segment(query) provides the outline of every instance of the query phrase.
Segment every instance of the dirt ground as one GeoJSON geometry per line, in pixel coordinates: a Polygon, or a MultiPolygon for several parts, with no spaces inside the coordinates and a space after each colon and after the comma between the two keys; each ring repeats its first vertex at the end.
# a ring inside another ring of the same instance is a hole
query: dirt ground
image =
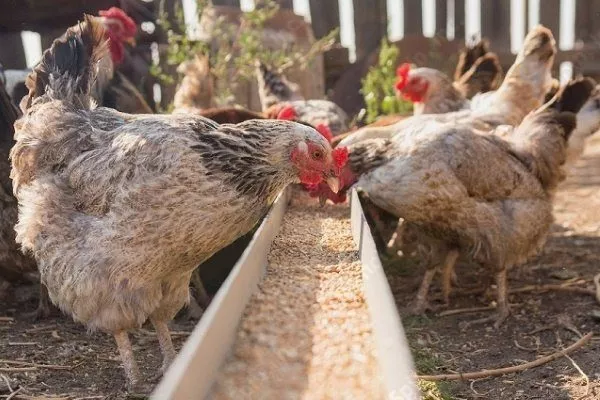
{"type": "MultiPolygon", "coordinates": [[[[40,322],[33,323],[22,319],[20,314],[36,309],[37,287],[22,287],[12,296],[1,300],[2,317],[14,317],[0,319],[0,398],[6,398],[13,391],[20,390],[13,399],[115,399],[123,399],[127,398],[124,376],[116,346],[111,336],[101,333],[88,333],[82,325],[74,323],[70,317],[57,314],[40,322]]],[[[149,326],[131,335],[134,352],[143,376],[148,379],[157,372],[161,364],[161,357],[157,340],[152,328],[149,326]]],[[[189,332],[193,329],[194,322],[175,322],[170,326],[174,332],[173,339],[176,349],[181,348],[189,332]]]]}
{"type": "MultiPolygon", "coordinates": [[[[437,314],[447,309],[433,300],[434,310],[423,317],[402,316],[412,348],[419,374],[463,373],[516,365],[553,353],[570,345],[590,331],[595,335],[590,343],[572,354],[571,359],[563,358],[524,372],[504,376],[464,382],[445,382],[437,385],[438,393],[429,395],[428,399],[600,399],[600,305],[589,295],[552,291],[511,294],[512,315],[497,332],[490,324],[477,326],[463,332],[461,322],[486,316],[486,312],[441,316],[437,314]]],[[[560,188],[555,203],[556,222],[546,246],[540,255],[525,266],[510,273],[509,288],[518,288],[530,285],[555,284],[583,281],[575,286],[593,289],[592,277],[600,271],[600,138],[591,143],[584,156],[560,188]]],[[[467,287],[484,287],[491,283],[492,275],[478,267],[461,262],[457,269],[459,285],[466,288],[457,288],[453,294],[449,309],[467,308],[490,305],[492,295],[474,294],[467,287]]],[[[392,263],[386,268],[399,308],[403,308],[413,299],[424,270],[392,263]]],[[[440,298],[439,282],[429,296],[440,298]]]]}

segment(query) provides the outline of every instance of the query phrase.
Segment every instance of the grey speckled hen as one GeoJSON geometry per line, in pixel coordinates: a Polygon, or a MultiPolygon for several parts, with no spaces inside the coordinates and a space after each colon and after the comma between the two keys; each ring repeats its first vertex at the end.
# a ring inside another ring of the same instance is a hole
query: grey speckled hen
{"type": "Polygon", "coordinates": [[[252,228],[266,212],[278,194],[291,182],[313,183],[325,180],[337,191],[336,167],[329,144],[317,131],[304,125],[286,121],[248,121],[238,125],[219,125],[205,118],[181,115],[128,115],[106,108],[95,108],[89,94],[97,63],[105,51],[102,26],[87,15],[83,23],[68,30],[65,36],[44,53],[42,60],[28,79],[30,106],[16,126],[16,144],[11,152],[14,190],[19,202],[18,242],[36,257],[43,282],[47,285],[51,300],[63,310],[90,328],[109,332],[115,336],[131,389],[140,382],[127,331],[136,328],[149,318],[156,329],[166,368],[175,356],[167,324],[188,300],[190,276],[196,266],[252,228]]]}

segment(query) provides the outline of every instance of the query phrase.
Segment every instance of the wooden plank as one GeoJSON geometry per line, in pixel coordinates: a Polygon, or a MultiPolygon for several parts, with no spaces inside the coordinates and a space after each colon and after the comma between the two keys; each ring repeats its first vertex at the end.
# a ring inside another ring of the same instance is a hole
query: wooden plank
{"type": "Polygon", "coordinates": [[[352,190],[351,200],[351,223],[353,238],[359,249],[359,255],[362,265],[362,272],[365,295],[371,319],[380,372],[382,374],[385,391],[390,399],[414,400],[421,398],[414,378],[416,374],[413,364],[412,356],[395,301],[380,260],[370,228],[366,221],[356,190],[352,190]]]}
{"type": "Polygon", "coordinates": [[[11,33],[0,33],[0,61],[5,69],[24,69],[27,65],[20,32],[15,32],[11,33]]]}
{"type": "Polygon", "coordinates": [[[119,5],[119,0],[37,0],[33,1],[11,0],[0,0],[0,9],[3,10],[0,14],[0,32],[19,32],[23,30],[37,31],[73,25],[82,18],[83,13],[96,14],[98,10],[108,8],[119,5]]]}
{"type": "Polygon", "coordinates": [[[586,42],[592,41],[597,43],[600,38],[600,0],[577,0],[576,3],[575,38],[576,41],[579,40],[586,42]]]}
{"type": "Polygon", "coordinates": [[[510,50],[510,26],[511,22],[510,15],[510,0],[497,0],[493,1],[481,1],[481,20],[482,36],[489,39],[493,51],[497,51],[510,50]]]}
{"type": "Polygon", "coordinates": [[[240,0],[212,0],[213,5],[218,6],[230,6],[238,8],[240,8],[240,0]]]}
{"type": "Polygon", "coordinates": [[[373,50],[378,47],[382,38],[387,35],[387,7],[386,0],[353,0],[354,10],[354,17],[356,48],[356,55],[358,59],[368,55],[373,50]]]}
{"type": "Polygon", "coordinates": [[[545,0],[542,2],[540,2],[539,19],[540,23],[545,26],[551,30],[558,43],[560,36],[560,6],[561,0],[545,0]]]}
{"type": "Polygon", "coordinates": [[[435,27],[436,25],[435,35],[438,36],[446,37],[448,17],[448,0],[435,0],[435,27]]]}
{"type": "Polygon", "coordinates": [[[289,190],[285,190],[278,198],[239,260],[217,293],[175,360],[151,396],[153,400],[174,400],[201,399],[206,398],[235,340],[237,329],[247,303],[265,272],[269,249],[280,228],[289,198],[289,190]]]}
{"type": "MultiPolygon", "coordinates": [[[[313,32],[316,38],[319,39],[323,37],[332,30],[340,26],[340,20],[339,5],[337,1],[309,0],[310,9],[313,32]]],[[[339,41],[339,35],[338,33],[337,41],[339,41]]]]}
{"type": "Polygon", "coordinates": [[[422,0],[403,0],[403,6],[404,36],[412,34],[417,34],[419,35],[423,33],[422,12],[422,0]]]}
{"type": "Polygon", "coordinates": [[[466,21],[465,10],[465,0],[454,0],[454,33],[455,31],[454,38],[457,39],[464,39],[466,34],[465,33],[465,25],[466,21]]]}

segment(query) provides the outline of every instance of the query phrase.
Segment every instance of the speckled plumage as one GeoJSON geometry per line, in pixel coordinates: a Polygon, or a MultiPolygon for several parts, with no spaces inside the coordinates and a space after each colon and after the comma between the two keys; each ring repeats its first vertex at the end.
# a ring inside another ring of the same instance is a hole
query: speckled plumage
{"type": "Polygon", "coordinates": [[[299,168],[310,168],[291,161],[293,152],[299,157],[310,157],[300,151],[313,145],[313,153],[320,149],[323,163],[333,164],[330,145],[318,132],[307,126],[287,121],[254,120],[235,125],[219,125],[205,118],[182,115],[129,115],[106,108],[95,108],[89,94],[94,68],[103,53],[102,27],[87,17],[83,24],[69,30],[64,40],[56,42],[45,54],[29,80],[33,89],[30,104],[24,116],[16,125],[16,144],[12,150],[14,190],[19,201],[19,221],[16,227],[18,242],[36,257],[42,279],[54,303],[86,326],[115,334],[131,385],[137,383],[137,375],[125,331],[139,326],[148,318],[156,324],[167,365],[175,355],[165,325],[188,300],[190,276],[194,269],[213,254],[254,227],[278,195],[288,184],[298,181],[299,168]],[[41,92],[42,82],[49,82],[41,92]]]}
{"type": "Polygon", "coordinates": [[[456,249],[500,273],[513,266],[524,262],[542,247],[552,222],[552,199],[555,188],[564,177],[562,167],[566,159],[567,140],[576,125],[575,114],[589,95],[593,84],[588,81],[577,81],[566,90],[567,96],[574,93],[565,104],[557,104],[556,109],[540,110],[526,118],[516,129],[506,132],[503,138],[478,131],[467,125],[439,123],[435,126],[425,127],[417,125],[390,139],[373,139],[362,141],[350,147],[349,165],[358,177],[356,186],[366,192],[373,203],[398,217],[415,230],[442,242],[444,250],[456,249]]]}

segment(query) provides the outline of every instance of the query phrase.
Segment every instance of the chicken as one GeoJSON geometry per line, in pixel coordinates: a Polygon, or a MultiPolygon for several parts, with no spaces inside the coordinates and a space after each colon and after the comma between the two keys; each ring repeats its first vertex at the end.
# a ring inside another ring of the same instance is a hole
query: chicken
{"type": "Polygon", "coordinates": [[[11,151],[13,188],[19,203],[19,219],[16,226],[17,242],[34,256],[52,302],[91,330],[100,330],[114,335],[121,357],[131,391],[142,383],[127,332],[140,326],[148,319],[154,324],[163,357],[163,371],[175,356],[167,324],[188,299],[191,272],[207,258],[251,229],[265,214],[279,193],[291,182],[316,183],[326,180],[336,192],[339,186],[337,176],[348,153],[337,148],[334,152],[325,139],[312,128],[292,122],[255,120],[236,125],[219,125],[205,118],[185,115],[130,115],[106,108],[95,108],[89,93],[99,62],[106,53],[105,29],[95,18],[86,15],[82,24],[72,28],[46,52],[28,79],[29,93],[24,115],[15,125],[16,144],[11,151]]]}
{"type": "Polygon", "coordinates": [[[18,108],[20,99],[27,94],[27,90],[25,86],[25,80],[27,75],[32,71],[28,69],[20,70],[6,70],[0,62],[0,80],[2,81],[4,88],[11,100],[14,106],[18,108]]]}
{"type": "Polygon", "coordinates": [[[495,326],[499,326],[509,314],[507,295],[507,271],[537,253],[543,245],[552,222],[552,199],[556,186],[564,177],[562,167],[566,159],[567,141],[576,124],[576,115],[594,88],[594,82],[586,78],[569,84],[558,101],[548,105],[531,114],[516,128],[502,136],[484,133],[464,124],[440,123],[423,126],[415,125],[390,139],[371,139],[356,143],[349,148],[349,161],[341,183],[344,188],[356,181],[356,186],[367,193],[370,201],[400,219],[398,232],[400,239],[413,251],[416,243],[428,249],[429,265],[416,299],[415,311],[422,312],[426,306],[426,295],[438,266],[443,266],[443,293],[447,297],[452,270],[459,254],[468,255],[496,273],[498,313],[495,326]]]}
{"type": "MultiPolygon", "coordinates": [[[[116,109],[126,113],[153,113],[153,111],[135,85],[119,71],[119,65],[124,60],[125,50],[125,43],[133,43],[137,28],[134,21],[122,10],[116,6],[109,9],[99,11],[99,16],[94,18],[105,27],[105,34],[108,41],[109,51],[99,64],[97,77],[93,87],[92,95],[97,104],[116,109]]],[[[21,108],[30,106],[27,104],[21,104],[21,108]]]]}
{"type": "Polygon", "coordinates": [[[571,168],[580,157],[584,151],[586,139],[600,130],[600,86],[596,86],[595,90],[590,98],[577,114],[577,127],[569,139],[567,151],[566,168],[571,168]]]}
{"type": "Polygon", "coordinates": [[[305,100],[298,84],[289,81],[286,77],[281,74],[276,73],[267,67],[264,63],[257,61],[256,70],[259,98],[264,112],[272,106],[282,102],[300,101],[305,100]]]}
{"type": "Polygon", "coordinates": [[[450,122],[470,125],[472,128],[489,131],[501,125],[517,126],[528,113],[540,106],[553,83],[551,75],[551,70],[556,52],[556,44],[551,31],[542,26],[536,26],[526,37],[522,48],[499,89],[493,92],[486,93],[486,99],[475,108],[472,101],[471,109],[443,114],[428,114],[412,116],[390,126],[373,128],[361,128],[340,142],[340,146],[347,146],[366,139],[383,138],[390,138],[414,125],[422,125],[435,126],[439,123],[450,122]]]}
{"type": "Polygon", "coordinates": [[[196,54],[192,60],[185,61],[178,66],[177,72],[183,75],[183,78],[177,89],[174,98],[174,113],[183,113],[187,110],[201,110],[210,108],[214,106],[213,100],[214,88],[214,79],[210,70],[209,58],[206,55],[196,54]]]}
{"type": "MultiPolygon", "coordinates": [[[[13,123],[20,117],[20,112],[14,105],[4,87],[4,82],[0,80],[0,212],[1,216],[0,223],[0,278],[9,282],[30,281],[38,281],[37,266],[34,259],[29,255],[25,255],[15,241],[15,234],[14,227],[17,222],[18,211],[17,200],[13,195],[12,184],[9,176],[10,172],[9,152],[14,143],[13,135],[14,131],[13,123]]],[[[25,314],[26,318],[32,317],[35,319],[48,316],[50,312],[49,301],[45,287],[40,285],[40,296],[37,310],[32,313],[25,314]]]]}
{"type": "MultiPolygon", "coordinates": [[[[401,64],[397,70],[397,79],[395,87],[399,96],[414,103],[414,115],[444,113],[469,109],[470,105],[469,99],[476,93],[489,91],[497,88],[501,81],[502,72],[497,55],[493,53],[488,53],[475,60],[471,66],[461,75],[456,78],[454,82],[444,73],[435,69],[423,67],[412,69],[408,63],[401,64]]],[[[457,67],[464,66],[464,62],[457,67]]]]}
{"type": "Polygon", "coordinates": [[[469,99],[479,93],[484,93],[495,90],[499,87],[502,81],[502,68],[500,64],[498,56],[494,53],[489,51],[489,44],[487,40],[480,40],[474,44],[463,49],[460,53],[454,76],[455,86],[469,99]]]}
{"type": "Polygon", "coordinates": [[[442,72],[432,68],[421,67],[411,70],[410,64],[406,63],[398,67],[397,72],[397,79],[395,87],[399,96],[414,103],[414,115],[427,114],[436,114],[462,110],[469,108],[469,103],[465,96],[456,89],[448,76],[442,72]]]}
{"type": "Polygon", "coordinates": [[[257,73],[262,110],[266,118],[276,119],[283,108],[292,107],[298,121],[305,122],[313,126],[326,125],[334,136],[344,133],[348,131],[348,116],[341,108],[331,101],[325,100],[313,99],[305,100],[301,95],[298,89],[298,85],[290,82],[282,75],[274,73],[261,63],[259,63],[257,69],[257,73]]]}

